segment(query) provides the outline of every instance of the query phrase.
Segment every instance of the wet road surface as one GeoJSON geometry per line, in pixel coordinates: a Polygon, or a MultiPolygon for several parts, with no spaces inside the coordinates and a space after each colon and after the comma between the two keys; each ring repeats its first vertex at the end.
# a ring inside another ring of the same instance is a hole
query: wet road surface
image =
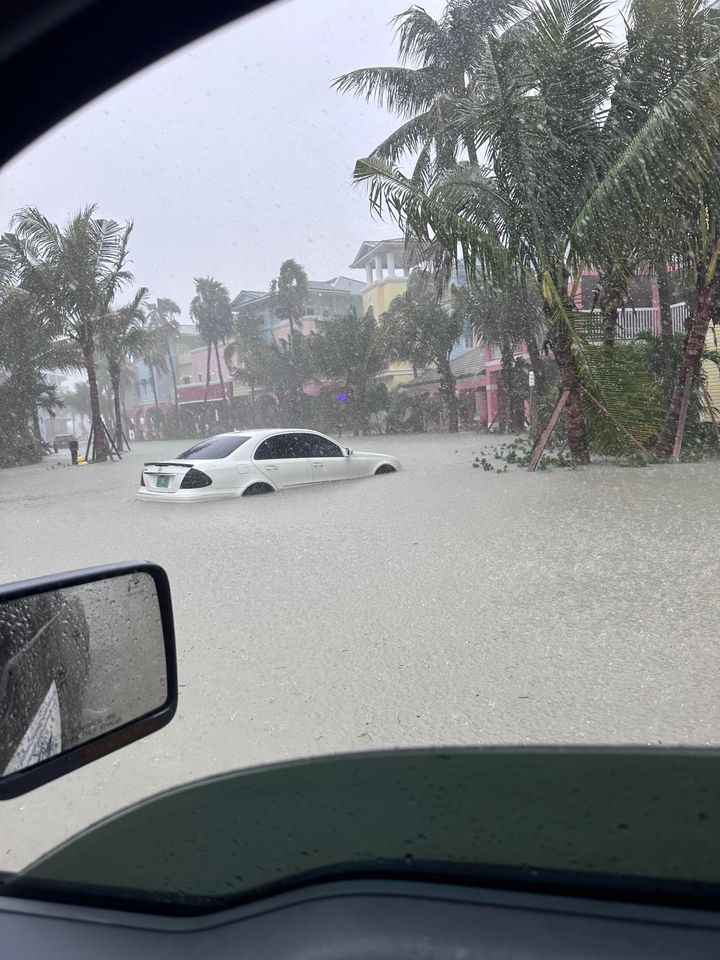
{"type": "Polygon", "coordinates": [[[718,463],[632,469],[608,466],[530,474],[512,467],[502,476],[471,467],[475,455],[498,441],[462,435],[372,438],[346,441],[360,449],[387,450],[402,458],[404,473],[372,479],[300,488],[269,496],[195,504],[141,503],[134,499],[142,461],[176,455],[184,442],[140,443],[121,463],[71,468],[62,454],[33,467],[0,471],[1,582],[112,561],[148,558],[166,567],[173,587],[181,690],[178,716],[165,730],[1,808],[0,869],[16,869],[94,820],[161,789],[222,770],[323,752],[434,744],[622,744],[720,743],[720,567],[717,538],[720,516],[718,463]]]}

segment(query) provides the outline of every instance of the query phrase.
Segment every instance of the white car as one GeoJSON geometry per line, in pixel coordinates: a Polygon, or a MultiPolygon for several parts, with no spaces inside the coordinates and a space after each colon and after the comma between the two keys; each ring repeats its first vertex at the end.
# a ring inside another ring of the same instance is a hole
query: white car
{"type": "Polygon", "coordinates": [[[397,459],[388,455],[354,451],[315,431],[299,429],[258,429],[220,434],[199,442],[172,460],[144,463],[137,497],[144,500],[195,501],[274,492],[279,489],[317,482],[359,478],[398,471],[402,467],[397,459]]]}

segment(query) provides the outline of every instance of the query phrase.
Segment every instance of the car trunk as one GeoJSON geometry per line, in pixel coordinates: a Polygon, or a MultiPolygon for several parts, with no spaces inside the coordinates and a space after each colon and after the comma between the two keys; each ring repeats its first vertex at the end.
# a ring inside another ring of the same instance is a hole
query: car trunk
{"type": "Polygon", "coordinates": [[[183,479],[192,466],[192,463],[167,461],[146,463],[143,468],[143,477],[145,488],[148,492],[173,493],[179,490],[183,479]]]}

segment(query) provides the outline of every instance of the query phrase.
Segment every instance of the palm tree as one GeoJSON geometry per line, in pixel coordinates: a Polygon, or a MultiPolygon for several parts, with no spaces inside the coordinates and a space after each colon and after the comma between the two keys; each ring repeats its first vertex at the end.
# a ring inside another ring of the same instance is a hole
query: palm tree
{"type": "Polygon", "coordinates": [[[149,328],[152,332],[159,350],[164,353],[172,378],[176,423],[178,430],[180,425],[179,414],[179,405],[176,370],[172,350],[172,345],[179,333],[179,323],[178,318],[181,312],[179,306],[169,298],[159,298],[153,303],[149,303],[147,309],[149,328]]]}
{"type": "Polygon", "coordinates": [[[468,287],[453,288],[452,295],[453,310],[461,319],[465,328],[473,330],[478,342],[486,346],[499,347],[501,362],[500,424],[502,432],[508,433],[515,429],[522,429],[524,420],[522,407],[516,402],[514,388],[515,352],[525,342],[537,376],[541,373],[536,337],[542,323],[542,308],[538,299],[531,300],[531,290],[520,283],[517,277],[508,276],[504,284],[480,282],[468,287]]]}
{"type": "Polygon", "coordinates": [[[200,336],[207,349],[207,362],[205,384],[204,411],[207,419],[207,407],[210,373],[211,354],[214,348],[223,399],[227,401],[219,351],[219,343],[223,343],[232,335],[233,323],[228,290],[222,283],[210,277],[200,278],[195,277],[196,294],[191,303],[190,314],[197,323],[200,336]]]}
{"type": "Polygon", "coordinates": [[[146,356],[152,337],[146,326],[146,317],[144,309],[148,291],[143,286],[137,292],[131,302],[109,313],[104,320],[99,340],[99,345],[106,359],[113,397],[114,417],[114,442],[118,451],[122,451],[125,443],[121,405],[121,375],[127,360],[146,356]]]}
{"type": "Polygon", "coordinates": [[[425,183],[437,170],[453,167],[459,148],[463,148],[471,162],[477,163],[477,149],[472,129],[462,124],[448,124],[448,108],[452,98],[466,98],[473,89],[476,69],[484,42],[497,29],[508,22],[515,5],[511,0],[451,0],[437,21],[421,7],[413,6],[390,21],[398,30],[400,66],[362,68],[339,77],[333,84],[340,92],[349,92],[368,101],[372,100],[403,119],[403,124],[373,151],[373,156],[395,163],[406,153],[416,157],[412,178],[416,183],[425,183]]]}
{"type": "MultiPolygon", "coordinates": [[[[447,123],[472,128],[488,165],[461,163],[422,188],[387,162],[373,155],[356,165],[356,181],[369,181],[371,203],[377,212],[390,211],[408,236],[421,244],[439,246],[456,258],[460,247],[468,273],[502,277],[509,258],[522,278],[535,284],[543,304],[548,342],[559,368],[571,454],[578,463],[590,460],[583,397],[602,407],[620,432],[628,430],[621,418],[637,414],[628,408],[609,410],[597,370],[602,363],[579,337],[572,292],[585,265],[608,263],[606,275],[611,286],[628,271],[648,226],[656,237],[660,219],[679,228],[687,222],[690,192],[674,185],[694,186],[696,211],[698,178],[707,194],[707,172],[714,169],[720,113],[720,66],[714,54],[691,57],[670,89],[657,92],[649,103],[645,86],[633,87],[632,60],[610,43],[604,26],[605,6],[602,0],[544,0],[501,36],[488,37],[470,95],[455,102],[447,123]],[[671,203],[667,203],[668,184],[673,184],[671,203]]],[[[702,277],[714,278],[712,242],[703,251],[702,277]]],[[[635,434],[635,440],[649,438],[657,429],[648,419],[635,434]]],[[[697,366],[702,323],[693,341],[697,366]]]]}
{"type": "MultiPolygon", "coordinates": [[[[692,279],[693,289],[682,358],[677,368],[675,386],[655,452],[661,458],[679,458],[690,396],[701,381],[701,368],[707,330],[720,304],[720,273],[717,268],[720,251],[720,191],[716,172],[720,162],[720,14],[698,0],[635,2],[636,20],[643,23],[661,51],[659,75],[664,81],[664,94],[593,193],[579,216],[578,233],[583,236],[591,253],[598,244],[593,238],[601,222],[615,224],[606,242],[618,249],[617,234],[630,228],[655,238],[663,268],[671,258],[684,264],[692,279]],[[654,32],[646,26],[654,17],[660,20],[654,32]]],[[[666,351],[671,352],[670,330],[665,325],[666,351]]],[[[665,270],[657,271],[663,284],[665,270]]]]}
{"type": "Polygon", "coordinates": [[[21,286],[10,285],[0,289],[0,355],[6,383],[26,418],[31,420],[35,439],[42,442],[38,412],[38,405],[51,411],[64,403],[46,379],[45,370],[72,372],[82,368],[82,359],[75,343],[63,336],[40,309],[33,295],[21,286]]]}
{"type": "Polygon", "coordinates": [[[36,297],[40,309],[49,322],[61,329],[65,337],[77,345],[87,374],[90,394],[95,461],[108,460],[108,447],[101,412],[96,371],[96,352],[101,329],[119,293],[133,278],[127,269],[128,243],[133,224],[121,225],[114,221],[95,217],[96,207],[92,205],[81,210],[61,229],[32,207],[23,208],[12,219],[13,232],[4,237],[14,256],[23,285],[36,297]]]}
{"type": "Polygon", "coordinates": [[[416,270],[411,274],[405,293],[395,298],[381,319],[391,359],[413,362],[419,366],[436,365],[440,379],[439,391],[448,411],[448,428],[451,433],[459,432],[458,405],[456,393],[456,383],[450,360],[451,353],[463,330],[464,317],[438,303],[432,278],[424,271],[416,270]]]}
{"type": "Polygon", "coordinates": [[[74,414],[77,413],[80,417],[81,428],[80,433],[83,434],[86,426],[85,419],[91,417],[91,409],[88,384],[84,381],[74,383],[73,388],[62,396],[63,403],[73,412],[73,433],[76,430],[74,414]]]}
{"type": "Polygon", "coordinates": [[[388,367],[388,350],[382,330],[375,318],[371,307],[363,317],[358,317],[353,309],[344,315],[318,321],[318,332],[309,336],[309,346],[318,372],[324,377],[342,384],[342,392],[347,395],[348,410],[355,436],[369,433],[371,397],[376,378],[388,367]]]}
{"type": "MultiPolygon", "coordinates": [[[[141,357],[148,369],[149,375],[148,381],[152,390],[154,402],[154,416],[158,419],[160,412],[157,379],[156,373],[167,373],[167,367],[166,352],[162,341],[155,336],[153,331],[148,330],[147,335],[143,338],[141,357]]],[[[157,429],[157,419],[155,423],[157,429]]]]}
{"type": "Polygon", "coordinates": [[[276,297],[278,316],[288,319],[289,325],[289,345],[291,352],[294,346],[295,331],[302,328],[302,318],[307,300],[308,289],[307,275],[303,267],[293,259],[288,259],[282,263],[278,277],[271,282],[271,291],[276,297]]]}
{"type": "Polygon", "coordinates": [[[255,402],[255,395],[258,384],[255,367],[253,360],[259,349],[263,347],[265,343],[262,335],[259,318],[247,311],[242,309],[234,315],[232,335],[224,351],[224,358],[229,370],[236,379],[247,382],[250,387],[251,395],[251,413],[254,426],[256,417],[255,402]]]}

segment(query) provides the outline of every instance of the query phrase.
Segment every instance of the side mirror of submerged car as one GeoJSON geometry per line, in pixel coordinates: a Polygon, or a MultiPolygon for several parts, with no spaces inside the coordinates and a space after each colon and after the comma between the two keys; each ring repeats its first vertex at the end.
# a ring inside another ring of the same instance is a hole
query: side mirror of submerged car
{"type": "Polygon", "coordinates": [[[347,447],[345,447],[345,453],[347,457],[352,456],[353,452],[353,451],[351,448],[347,447]]]}
{"type": "Polygon", "coordinates": [[[116,564],[0,586],[0,800],[20,795],[160,729],[172,720],[177,704],[177,677],[172,606],[167,575],[161,567],[147,562],[116,564]]]}

